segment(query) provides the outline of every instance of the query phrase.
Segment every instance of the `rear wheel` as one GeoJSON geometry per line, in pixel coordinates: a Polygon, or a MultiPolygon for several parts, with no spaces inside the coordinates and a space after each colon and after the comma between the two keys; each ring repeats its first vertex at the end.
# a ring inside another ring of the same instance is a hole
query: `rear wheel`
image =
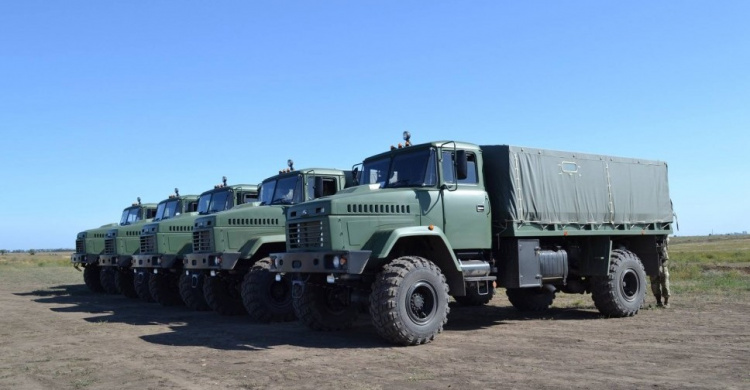
{"type": "Polygon", "coordinates": [[[90,291],[98,293],[104,292],[104,288],[102,286],[100,278],[100,269],[98,265],[88,265],[84,267],[83,275],[85,284],[89,289],[90,291]]]}
{"type": "Polygon", "coordinates": [[[195,311],[207,311],[211,309],[205,299],[203,292],[203,281],[205,276],[201,273],[192,273],[188,275],[184,273],[180,275],[179,284],[179,292],[183,301],[187,307],[195,311]]]}
{"type": "Polygon", "coordinates": [[[204,279],[203,291],[206,301],[213,310],[222,315],[230,316],[247,314],[243,304],[240,290],[242,280],[238,277],[234,275],[218,275],[213,277],[207,276],[204,279]]]}
{"type": "Polygon", "coordinates": [[[179,276],[178,274],[167,271],[162,273],[158,273],[150,275],[149,284],[149,290],[155,301],[164,306],[176,306],[183,305],[184,303],[180,295],[179,276]]]}
{"type": "Polygon", "coordinates": [[[148,269],[142,268],[138,268],[136,275],[135,273],[134,286],[137,294],[140,299],[146,302],[155,302],[149,290],[149,282],[151,275],[148,269]]]}
{"type": "Polygon", "coordinates": [[[602,314],[612,317],[625,317],[635,315],[641,307],[645,298],[646,286],[646,274],[641,261],[633,252],[618,249],[611,252],[609,275],[603,276],[595,276],[591,278],[592,288],[592,297],[597,308],[602,314]]]}
{"type": "Polygon", "coordinates": [[[293,307],[291,290],[292,286],[289,276],[283,275],[280,281],[276,281],[276,274],[270,272],[271,258],[265,258],[256,262],[246,275],[242,284],[242,297],[243,303],[250,317],[256,321],[265,322],[278,322],[291,321],[296,318],[293,307]]]}
{"type": "Polygon", "coordinates": [[[115,275],[115,283],[119,291],[125,296],[129,298],[138,298],[138,295],[135,289],[134,282],[134,274],[131,269],[127,268],[128,269],[117,269],[115,275]]]}
{"type": "Polygon", "coordinates": [[[313,330],[326,331],[340,330],[350,328],[358,316],[359,306],[351,303],[351,293],[349,288],[345,286],[325,284],[324,275],[314,275],[303,284],[293,285],[293,305],[296,316],[304,324],[313,330]]]}
{"type": "Polygon", "coordinates": [[[119,291],[115,282],[115,275],[117,272],[117,268],[109,266],[105,266],[100,268],[99,277],[100,275],[100,283],[105,293],[110,294],[118,294],[119,291]]]}
{"type": "Polygon", "coordinates": [[[506,289],[506,294],[510,302],[517,310],[527,312],[537,312],[547,310],[551,305],[555,297],[555,290],[551,288],[541,287],[534,288],[510,288],[506,289]]]}
{"type": "Polygon", "coordinates": [[[382,337],[393,343],[404,345],[416,345],[430,342],[442,331],[449,312],[448,299],[448,287],[445,277],[434,263],[421,257],[401,257],[390,262],[377,277],[370,296],[370,311],[375,328],[382,337]]]}

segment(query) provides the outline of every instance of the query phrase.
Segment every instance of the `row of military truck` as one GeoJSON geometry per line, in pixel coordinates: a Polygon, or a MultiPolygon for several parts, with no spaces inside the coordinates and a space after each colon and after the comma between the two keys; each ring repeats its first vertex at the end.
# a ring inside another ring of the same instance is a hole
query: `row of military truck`
{"type": "Polygon", "coordinates": [[[122,295],[168,306],[184,305],[193,310],[213,310],[223,315],[247,314],[255,322],[282,322],[297,319],[314,330],[338,330],[351,327],[359,315],[370,314],[376,332],[391,344],[414,345],[430,342],[440,333],[448,319],[451,298],[459,305],[486,305],[501,286],[514,307],[525,312],[548,310],[557,293],[591,294],[597,309],[606,317],[634,316],[644,304],[647,275],[656,275],[662,261],[660,248],[672,232],[673,215],[665,162],[501,145],[482,145],[453,141],[439,141],[413,145],[407,132],[403,144],[365,159],[350,170],[313,168],[296,170],[290,160],[287,168],[255,185],[218,185],[198,196],[175,193],[157,204],[138,202],[124,209],[120,222],[79,233],[71,260],[91,291],[122,295]]]}

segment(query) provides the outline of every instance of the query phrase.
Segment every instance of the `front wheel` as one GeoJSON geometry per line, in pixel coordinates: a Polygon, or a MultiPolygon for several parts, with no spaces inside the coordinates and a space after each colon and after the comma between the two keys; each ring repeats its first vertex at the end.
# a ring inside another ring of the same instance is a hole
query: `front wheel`
{"type": "Polygon", "coordinates": [[[84,267],[83,275],[85,284],[89,289],[90,291],[98,293],[104,292],[104,288],[102,286],[100,278],[100,267],[97,265],[88,265],[84,267]]]}
{"type": "Polygon", "coordinates": [[[635,315],[640,309],[645,299],[646,281],[646,273],[640,260],[633,252],[618,249],[611,252],[609,275],[602,276],[594,276],[591,281],[592,287],[592,297],[597,308],[602,314],[612,317],[625,317],[635,315]]]}
{"type": "Polygon", "coordinates": [[[182,273],[180,277],[179,282],[179,292],[183,301],[187,307],[195,311],[207,311],[211,309],[205,299],[203,292],[203,281],[206,276],[201,273],[194,273],[186,274],[182,273]]]}
{"type": "Polygon", "coordinates": [[[293,306],[297,318],[311,329],[321,331],[332,331],[350,328],[358,316],[359,306],[351,302],[351,290],[345,286],[327,284],[322,275],[313,275],[303,284],[294,284],[293,289],[293,306]]]}
{"type": "Polygon", "coordinates": [[[230,316],[247,314],[242,299],[240,291],[241,279],[233,275],[218,275],[216,276],[205,276],[203,283],[203,290],[206,301],[213,310],[222,315],[230,316]]]}
{"type": "Polygon", "coordinates": [[[117,269],[115,275],[115,283],[119,291],[125,296],[129,298],[138,298],[138,295],[135,289],[134,280],[134,274],[131,269],[127,268],[128,269],[117,269]]]}
{"type": "Polygon", "coordinates": [[[430,342],[442,331],[449,312],[448,299],[448,287],[445,277],[434,263],[421,257],[401,257],[390,262],[376,278],[370,296],[370,311],[375,328],[381,336],[392,343],[404,345],[416,345],[430,342]]]}
{"type": "Polygon", "coordinates": [[[109,266],[105,266],[100,268],[99,277],[100,275],[100,283],[105,293],[110,294],[118,294],[119,292],[117,285],[115,283],[115,276],[118,271],[115,267],[109,266]]]}
{"type": "Polygon", "coordinates": [[[270,272],[271,258],[265,258],[256,262],[246,275],[242,284],[242,297],[243,303],[250,317],[254,320],[261,322],[279,322],[292,321],[295,317],[291,291],[292,285],[289,276],[283,275],[280,281],[276,281],[276,274],[270,272]]]}
{"type": "Polygon", "coordinates": [[[157,302],[164,306],[176,306],[183,305],[184,303],[180,295],[179,286],[179,275],[168,271],[163,272],[150,275],[150,277],[148,285],[150,293],[156,302],[157,302]]]}

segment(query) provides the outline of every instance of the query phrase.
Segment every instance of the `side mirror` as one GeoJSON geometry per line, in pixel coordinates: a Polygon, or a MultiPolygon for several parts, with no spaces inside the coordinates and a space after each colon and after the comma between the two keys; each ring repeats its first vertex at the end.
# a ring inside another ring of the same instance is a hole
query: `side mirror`
{"type": "Polygon", "coordinates": [[[468,177],[467,160],[467,156],[466,151],[462,150],[457,150],[455,156],[456,170],[457,180],[463,180],[468,177]]]}
{"type": "Polygon", "coordinates": [[[316,199],[321,197],[324,196],[324,184],[323,177],[317,176],[314,179],[314,198],[316,199]]]}

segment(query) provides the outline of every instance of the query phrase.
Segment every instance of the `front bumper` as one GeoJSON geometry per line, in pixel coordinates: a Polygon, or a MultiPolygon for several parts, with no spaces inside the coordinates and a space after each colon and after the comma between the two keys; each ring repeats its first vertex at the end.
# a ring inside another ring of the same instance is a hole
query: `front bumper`
{"type": "Polygon", "coordinates": [[[175,264],[177,256],[173,254],[169,255],[165,254],[139,254],[132,256],[132,267],[137,268],[172,268],[175,264]]]}
{"type": "Polygon", "coordinates": [[[114,266],[127,268],[131,267],[133,255],[99,255],[99,266],[114,266]]]}
{"type": "Polygon", "coordinates": [[[183,261],[183,268],[187,270],[233,270],[240,259],[240,252],[221,252],[219,253],[192,253],[186,255],[183,261]]]}
{"type": "Polygon", "coordinates": [[[371,256],[372,251],[333,251],[329,252],[305,252],[277,253],[271,254],[272,263],[269,271],[279,273],[330,273],[353,274],[362,274],[371,256]],[[345,264],[342,264],[341,258],[346,260],[345,264]],[[339,259],[337,267],[335,258],[339,259]]]}
{"type": "Polygon", "coordinates": [[[79,253],[75,253],[71,255],[71,264],[75,267],[80,265],[97,264],[98,262],[98,255],[93,254],[79,253]]]}

